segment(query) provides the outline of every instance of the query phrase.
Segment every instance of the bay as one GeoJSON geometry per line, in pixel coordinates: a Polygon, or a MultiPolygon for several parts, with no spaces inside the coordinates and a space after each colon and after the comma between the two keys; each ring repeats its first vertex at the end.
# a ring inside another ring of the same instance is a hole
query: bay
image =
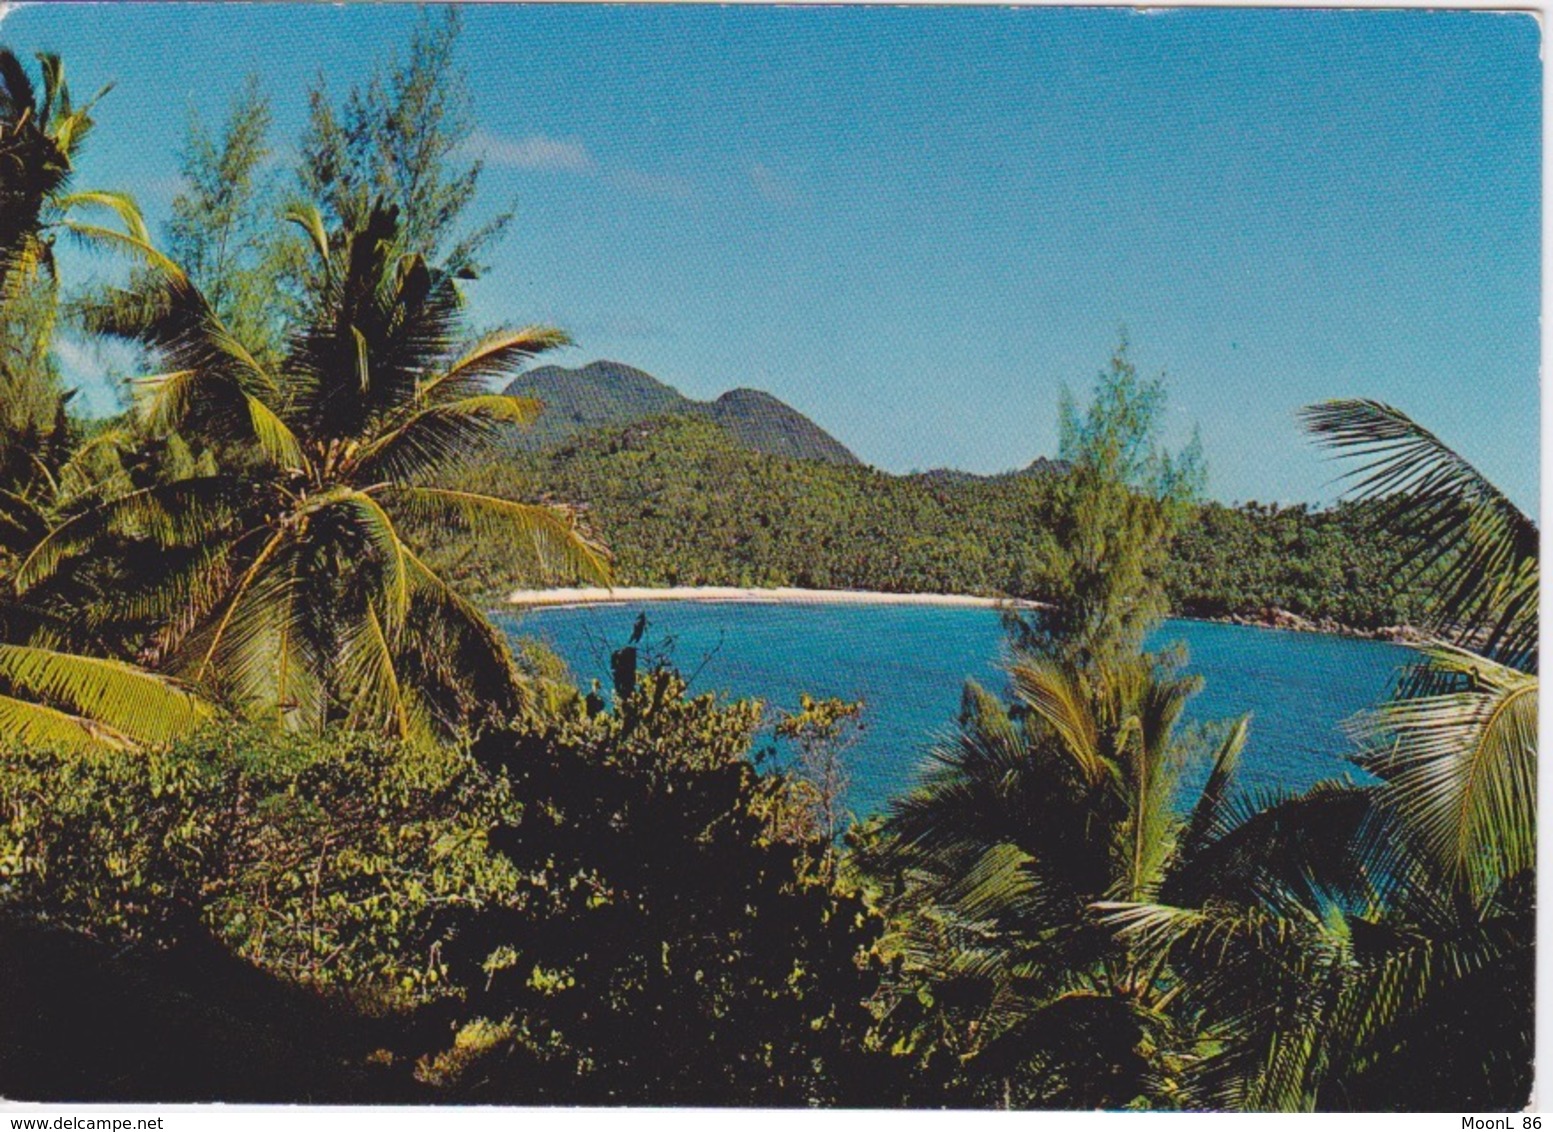
{"type": "MultiPolygon", "coordinates": [[[[1004,636],[997,612],[988,609],[899,606],[641,602],[542,609],[495,615],[508,635],[537,637],[566,661],[581,688],[596,680],[608,696],[610,651],[626,643],[640,614],[649,619],[644,641],[650,653],[671,660],[692,682],[692,692],[763,700],[769,720],[797,708],[800,693],[865,701],[864,731],[846,756],[851,780],[847,804],[860,817],[885,810],[890,799],[909,789],[928,760],[934,740],[952,734],[964,681],[971,677],[997,693],[1006,689],[1004,636]]],[[[1239,775],[1240,791],[1300,791],[1325,778],[1362,777],[1346,758],[1353,748],[1339,728],[1344,719],[1384,698],[1410,651],[1384,642],[1191,621],[1168,621],[1148,644],[1155,648],[1177,641],[1187,647],[1189,669],[1204,676],[1205,686],[1188,707],[1188,722],[1206,723],[1252,713],[1251,732],[1239,775]]],[[[1186,783],[1207,772],[1198,766],[1186,783]]]]}

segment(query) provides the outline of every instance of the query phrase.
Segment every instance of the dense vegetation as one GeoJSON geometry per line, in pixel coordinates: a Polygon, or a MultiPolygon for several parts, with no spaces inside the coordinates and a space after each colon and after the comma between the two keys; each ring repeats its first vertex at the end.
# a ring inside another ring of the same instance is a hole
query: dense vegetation
{"type": "MultiPolygon", "coordinates": [[[[903,476],[749,451],[709,421],[679,416],[654,418],[625,428],[599,428],[544,451],[508,453],[461,474],[460,482],[479,490],[538,497],[545,493],[586,506],[588,523],[615,554],[615,580],[626,585],[692,585],[793,586],[1047,598],[1054,592],[1041,541],[1051,528],[1053,496],[1063,475],[1060,463],[1029,473],[984,478],[924,474],[903,476]]],[[[1363,630],[1410,623],[1420,618],[1423,589],[1405,568],[1411,555],[1406,540],[1376,531],[1377,505],[1344,501],[1331,509],[1251,504],[1235,507],[1206,501],[1190,508],[1174,537],[1167,586],[1173,610],[1190,615],[1263,617],[1271,608],[1363,630]]],[[[511,590],[517,577],[500,548],[456,538],[435,539],[437,561],[487,601],[511,590]]]]}
{"type": "Polygon", "coordinates": [[[462,227],[480,169],[460,163],[470,128],[452,15],[421,24],[408,55],[338,102],[317,87],[296,173],[300,201],[281,202],[263,183],[267,110],[256,83],[244,89],[218,142],[195,128],[164,253],[128,198],[68,184],[91,111],[72,105],[57,58],[30,70],[0,50],[0,201],[22,209],[0,235],[0,390],[8,426],[0,457],[0,1094],[28,1099],[1319,1109],[1501,1109],[1523,1105],[1531,1084],[1536,720],[1537,528],[1445,444],[1394,409],[1362,401],[1318,405],[1306,421],[1318,438],[1368,461],[1367,500],[1325,516],[1217,511],[1199,504],[1200,453],[1158,445],[1164,390],[1115,352],[1084,405],[1064,404],[1059,474],[977,483],[783,460],[730,445],[704,420],[658,422],[513,463],[503,434],[539,409],[490,385],[563,336],[544,327],[468,334],[462,295],[506,222],[462,227]],[[637,630],[612,656],[613,687],[581,693],[542,649],[512,646],[447,579],[509,567],[521,548],[532,579],[726,580],[1038,593],[1053,609],[1010,617],[1009,700],[971,685],[936,772],[879,820],[843,831],[836,800],[857,705],[806,698],[776,726],[800,753],[785,765],[758,742],[766,705],[694,696],[637,630]],[[1369,784],[1327,782],[1300,796],[1251,798],[1233,788],[1246,719],[1202,733],[1177,726],[1198,682],[1144,641],[1174,603],[1282,599],[1341,571],[1356,609],[1380,617],[1372,570],[1401,564],[1381,538],[1411,540],[1413,615],[1434,637],[1395,696],[1353,722],[1369,784]],[[48,347],[62,323],[137,344],[150,368],[118,420],[75,418],[48,347]],[[120,286],[63,296],[51,249],[63,229],[128,262],[120,286]],[[1254,572],[1297,547],[1304,573],[1254,572]],[[795,573],[705,578],[730,564],[795,573]],[[1194,764],[1207,771],[1189,797],[1176,789],[1194,764]],[[683,549],[692,520],[713,540],[683,549]]]}
{"type": "Polygon", "coordinates": [[[851,1061],[862,1056],[878,969],[864,961],[879,922],[855,894],[834,885],[801,799],[782,776],[761,777],[748,757],[759,708],[683,698],[684,683],[669,671],[644,672],[609,712],[590,714],[578,698],[541,725],[488,732],[473,746],[411,746],[355,734],[309,741],[227,726],[134,758],[8,749],[0,784],[0,891],[10,912],[32,910],[30,931],[12,934],[0,994],[18,1005],[0,1014],[0,1091],[15,1097],[298,1100],[437,1099],[510,1103],[767,1104],[838,1100],[851,1061]],[[96,987],[128,954],[144,971],[90,1000],[33,1001],[26,987],[44,977],[96,987]],[[64,1046],[83,1019],[112,1019],[150,1001],[132,1034],[84,1052],[64,1046]]]}

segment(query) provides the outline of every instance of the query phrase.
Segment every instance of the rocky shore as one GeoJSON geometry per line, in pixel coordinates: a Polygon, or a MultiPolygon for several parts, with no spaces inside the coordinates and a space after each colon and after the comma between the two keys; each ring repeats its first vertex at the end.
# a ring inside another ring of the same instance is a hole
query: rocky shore
{"type": "Polygon", "coordinates": [[[1270,607],[1254,614],[1233,614],[1202,619],[1214,622],[1288,631],[1319,633],[1385,641],[1400,644],[1416,644],[1425,640],[1425,635],[1409,625],[1384,626],[1372,628],[1360,628],[1345,624],[1329,617],[1308,618],[1280,608],[1270,607]]]}

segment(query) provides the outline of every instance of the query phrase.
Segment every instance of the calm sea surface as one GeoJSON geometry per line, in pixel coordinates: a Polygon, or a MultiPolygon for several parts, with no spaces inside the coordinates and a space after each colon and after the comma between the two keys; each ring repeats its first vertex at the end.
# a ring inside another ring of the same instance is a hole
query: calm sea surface
{"type": "MultiPolygon", "coordinates": [[[[649,603],[536,610],[520,616],[497,615],[509,634],[541,638],[567,662],[581,686],[596,678],[608,694],[610,651],[627,642],[639,613],[648,616],[646,643],[667,654],[693,682],[692,691],[760,698],[773,712],[797,709],[799,693],[865,700],[866,729],[847,755],[851,778],[848,803],[859,816],[877,812],[913,783],[935,737],[951,733],[964,679],[973,677],[994,692],[1007,687],[999,668],[1005,642],[997,614],[992,610],[896,606],[649,603]]],[[[1181,641],[1189,649],[1189,668],[1205,677],[1206,687],[1190,704],[1188,720],[1207,722],[1252,713],[1252,728],[1240,775],[1241,789],[1302,789],[1323,778],[1355,772],[1343,756],[1352,749],[1338,728],[1344,718],[1384,697],[1408,650],[1385,643],[1197,622],[1168,621],[1150,645],[1181,641]]]]}

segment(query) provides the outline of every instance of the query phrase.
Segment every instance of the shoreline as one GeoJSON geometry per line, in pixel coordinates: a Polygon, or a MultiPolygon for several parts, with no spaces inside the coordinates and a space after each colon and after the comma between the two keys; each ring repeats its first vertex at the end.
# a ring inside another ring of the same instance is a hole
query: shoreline
{"type": "Polygon", "coordinates": [[[646,587],[623,586],[610,589],[599,587],[579,587],[513,591],[502,600],[502,606],[564,608],[600,604],[671,601],[714,603],[842,605],[910,605],[967,608],[1042,608],[1042,604],[1033,601],[954,594],[918,593],[894,593],[877,591],[809,589],[794,587],[742,587],[720,586],[646,587]]]}
{"type": "Polygon", "coordinates": [[[1370,628],[1362,628],[1346,625],[1330,618],[1312,619],[1281,609],[1274,608],[1259,614],[1232,614],[1208,617],[1179,614],[1171,615],[1177,619],[1198,621],[1204,623],[1225,624],[1276,631],[1334,636],[1402,645],[1414,645],[1427,640],[1426,635],[1409,625],[1393,625],[1370,628]]]}
{"type": "MultiPolygon", "coordinates": [[[[679,586],[674,587],[621,586],[610,589],[599,587],[570,587],[513,591],[500,600],[499,608],[576,608],[594,605],[622,605],[640,602],[887,606],[920,606],[946,608],[1025,609],[1046,609],[1045,603],[1029,600],[954,594],[815,589],[789,587],[679,586]]],[[[1278,608],[1259,615],[1237,614],[1206,616],[1172,612],[1170,619],[1382,641],[1399,644],[1416,643],[1424,637],[1410,626],[1388,626],[1370,629],[1352,627],[1327,619],[1311,620],[1278,608]]]]}

